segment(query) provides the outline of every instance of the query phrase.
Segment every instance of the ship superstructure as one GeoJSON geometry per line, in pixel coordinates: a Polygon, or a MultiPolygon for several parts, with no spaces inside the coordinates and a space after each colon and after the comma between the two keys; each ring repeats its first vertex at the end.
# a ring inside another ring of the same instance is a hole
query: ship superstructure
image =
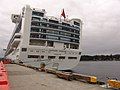
{"type": "Polygon", "coordinates": [[[15,23],[15,26],[14,31],[7,47],[7,50],[5,54],[5,57],[10,59],[18,63],[22,62],[24,64],[39,67],[41,63],[45,63],[46,67],[51,68],[56,68],[59,70],[65,70],[70,69],[74,67],[79,63],[81,55],[81,31],[82,23],[80,19],[76,19],[64,20],[51,16],[46,16],[46,12],[45,9],[40,9],[32,8],[28,5],[26,5],[22,10],[22,12],[18,15],[14,14],[13,13],[11,18],[13,23],[15,23]]]}

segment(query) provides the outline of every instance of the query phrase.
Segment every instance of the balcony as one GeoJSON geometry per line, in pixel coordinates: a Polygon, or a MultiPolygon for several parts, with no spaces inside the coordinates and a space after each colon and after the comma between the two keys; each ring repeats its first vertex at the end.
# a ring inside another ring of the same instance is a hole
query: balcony
{"type": "Polygon", "coordinates": [[[64,24],[65,23],[60,24],[62,23],[54,23],[49,21],[41,20],[40,21],[36,20],[32,20],[32,22],[37,22],[35,23],[39,22],[37,23],[43,23],[51,25],[55,25],[56,27],[60,26],[64,28],[73,29],[79,31],[80,31],[80,27],[76,25],[64,24]]]}
{"type": "Polygon", "coordinates": [[[20,38],[21,36],[21,34],[19,33],[15,33],[14,38],[20,38]]]}
{"type": "Polygon", "coordinates": [[[15,38],[11,44],[12,47],[17,47],[18,46],[20,42],[20,38],[15,38]]]}
{"type": "Polygon", "coordinates": [[[37,26],[31,25],[31,28],[35,28],[44,29],[52,30],[64,32],[68,33],[73,34],[79,35],[79,33],[72,32],[59,29],[55,29],[47,27],[39,26],[37,26]]]}
{"type": "Polygon", "coordinates": [[[42,12],[32,11],[32,15],[34,15],[42,17],[44,16],[44,13],[42,12]]]}

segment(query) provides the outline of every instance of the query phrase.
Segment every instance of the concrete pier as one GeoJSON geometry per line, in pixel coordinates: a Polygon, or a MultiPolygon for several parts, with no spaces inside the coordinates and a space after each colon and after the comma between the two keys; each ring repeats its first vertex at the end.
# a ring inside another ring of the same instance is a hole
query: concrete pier
{"type": "Polygon", "coordinates": [[[74,81],[68,81],[63,79],[59,79],[56,75],[49,74],[44,72],[39,72],[32,69],[21,66],[14,64],[8,64],[6,65],[6,69],[8,72],[8,77],[10,85],[10,90],[109,90],[104,88],[98,85],[94,85],[81,82],[73,80],[74,81]]]}

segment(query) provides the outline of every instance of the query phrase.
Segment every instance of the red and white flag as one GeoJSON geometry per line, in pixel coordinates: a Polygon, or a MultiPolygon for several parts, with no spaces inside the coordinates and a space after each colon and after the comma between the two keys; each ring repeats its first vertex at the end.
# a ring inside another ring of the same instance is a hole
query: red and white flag
{"type": "Polygon", "coordinates": [[[64,10],[64,8],[61,14],[61,16],[65,17],[63,18],[65,19],[66,18],[64,10]]]}

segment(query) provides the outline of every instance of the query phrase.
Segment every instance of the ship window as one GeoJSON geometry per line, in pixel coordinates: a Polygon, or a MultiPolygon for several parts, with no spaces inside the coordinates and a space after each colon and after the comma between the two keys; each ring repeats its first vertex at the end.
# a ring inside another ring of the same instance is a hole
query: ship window
{"type": "Polygon", "coordinates": [[[75,30],[75,33],[79,34],[79,31],[77,30],[75,30]]]}
{"type": "Polygon", "coordinates": [[[70,41],[70,39],[68,38],[61,37],[60,39],[64,41],[70,41]]]}
{"type": "Polygon", "coordinates": [[[79,43],[79,40],[75,40],[75,43],[79,43]]]}
{"type": "Polygon", "coordinates": [[[71,34],[67,33],[64,34],[67,36],[71,36],[71,34]]]}
{"type": "Polygon", "coordinates": [[[62,30],[70,31],[70,28],[66,27],[65,28],[63,25],[62,30]]]}
{"type": "Polygon", "coordinates": [[[40,52],[38,50],[35,52],[40,52]]]}
{"type": "Polygon", "coordinates": [[[69,26],[70,26],[70,24],[62,22],[62,25],[69,26]]]}
{"type": "Polygon", "coordinates": [[[65,35],[65,32],[60,32],[60,35],[65,35]]]}
{"type": "Polygon", "coordinates": [[[46,35],[42,34],[41,33],[40,38],[46,38],[46,35]]]}
{"type": "Polygon", "coordinates": [[[75,38],[79,38],[79,35],[75,35],[75,38]]]}
{"type": "Polygon", "coordinates": [[[47,19],[45,18],[41,19],[44,21],[47,21],[47,19]]]}
{"type": "Polygon", "coordinates": [[[42,60],[44,57],[45,56],[41,56],[42,60]]]}
{"type": "Polygon", "coordinates": [[[27,48],[22,48],[22,51],[25,52],[27,51],[27,48]]]}
{"type": "Polygon", "coordinates": [[[53,41],[47,41],[47,46],[53,47],[53,41]]]}
{"type": "Polygon", "coordinates": [[[39,34],[37,33],[31,33],[30,36],[30,38],[39,38],[39,34]]]}
{"type": "Polygon", "coordinates": [[[72,29],[69,31],[74,32],[74,30],[72,29]]]}
{"type": "Polygon", "coordinates": [[[58,23],[58,21],[49,19],[49,22],[56,23],[58,23]]]}
{"type": "Polygon", "coordinates": [[[36,26],[40,26],[40,23],[38,22],[31,22],[31,25],[36,26]]]}
{"type": "Polygon", "coordinates": [[[47,33],[58,34],[59,34],[59,31],[47,30],[47,33]]]}
{"type": "Polygon", "coordinates": [[[32,14],[33,15],[39,16],[43,17],[44,15],[44,13],[40,12],[33,11],[32,14]]]}
{"type": "Polygon", "coordinates": [[[71,37],[74,37],[74,34],[71,34],[71,37]]]}
{"type": "Polygon", "coordinates": [[[32,17],[32,20],[40,21],[40,18],[34,17],[32,17]]]}
{"type": "Polygon", "coordinates": [[[77,59],[77,57],[68,57],[68,59],[77,59]]]}
{"type": "Polygon", "coordinates": [[[74,20],[74,25],[80,26],[80,23],[79,23],[75,21],[74,20]]]}
{"type": "Polygon", "coordinates": [[[49,24],[49,27],[52,28],[58,29],[58,25],[49,24]]]}
{"type": "Polygon", "coordinates": [[[30,50],[30,52],[33,52],[33,50],[30,50]]]}
{"type": "Polygon", "coordinates": [[[69,44],[68,43],[64,43],[64,48],[69,48],[69,44]]]}
{"type": "Polygon", "coordinates": [[[74,44],[70,44],[70,48],[73,49],[78,49],[79,47],[79,45],[74,44]]]}
{"type": "Polygon", "coordinates": [[[79,52],[79,55],[81,55],[81,52],[79,52]]]}
{"type": "Polygon", "coordinates": [[[59,56],[59,59],[65,59],[65,56],[59,56]]]}
{"type": "Polygon", "coordinates": [[[54,31],[54,34],[59,34],[59,31],[54,31]]]}
{"type": "Polygon", "coordinates": [[[31,32],[39,32],[39,28],[31,28],[31,32]]]}
{"type": "Polygon", "coordinates": [[[55,39],[53,40],[58,40],[58,37],[56,36],[47,35],[46,38],[49,39],[53,39],[51,40],[55,39]]]}
{"type": "Polygon", "coordinates": [[[47,24],[45,23],[40,24],[44,27],[47,27],[47,24]]]}
{"type": "Polygon", "coordinates": [[[55,59],[55,56],[48,56],[48,59],[55,59]]]}
{"type": "Polygon", "coordinates": [[[46,29],[40,29],[41,32],[46,33],[46,29]]]}
{"type": "Polygon", "coordinates": [[[32,40],[31,38],[29,45],[34,45],[41,46],[45,46],[46,41],[40,40],[32,40]]]}
{"type": "Polygon", "coordinates": [[[28,58],[38,58],[40,56],[38,55],[28,55],[28,58]]]}

